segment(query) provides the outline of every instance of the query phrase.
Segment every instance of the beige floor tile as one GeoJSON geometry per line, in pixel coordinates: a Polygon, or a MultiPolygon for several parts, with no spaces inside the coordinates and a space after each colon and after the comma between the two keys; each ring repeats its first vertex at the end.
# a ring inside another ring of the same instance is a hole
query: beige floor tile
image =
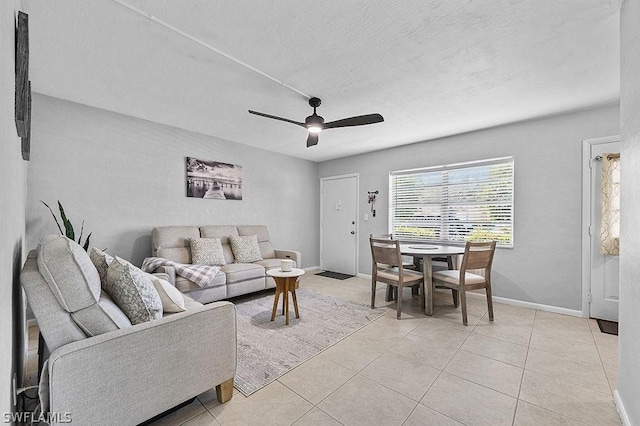
{"type": "Polygon", "coordinates": [[[428,317],[424,315],[417,317],[404,316],[399,320],[395,317],[395,312],[389,312],[374,321],[366,327],[383,327],[394,330],[403,335],[407,334],[426,322],[428,317]]]}
{"type": "Polygon", "coordinates": [[[507,318],[511,320],[517,321],[524,324],[528,324],[533,325],[535,317],[536,311],[532,309],[499,303],[494,303],[494,315],[502,319],[507,318]]]}
{"type": "Polygon", "coordinates": [[[322,352],[322,356],[326,357],[339,364],[355,372],[359,371],[365,367],[384,352],[399,340],[394,338],[387,341],[383,340],[361,339],[351,336],[334,345],[322,352]]]}
{"type": "Polygon", "coordinates": [[[235,396],[229,401],[224,404],[216,405],[208,410],[220,424],[264,425],[291,424],[313,408],[311,404],[276,380],[247,398],[240,395],[235,396]]]}
{"type": "Polygon", "coordinates": [[[336,420],[316,407],[312,409],[294,423],[293,422],[293,426],[341,426],[341,423],[336,420]]]}
{"type": "Polygon", "coordinates": [[[523,369],[509,364],[469,352],[463,350],[459,350],[450,361],[444,371],[483,386],[485,386],[497,391],[517,398],[522,378],[523,369]]]}
{"type": "Polygon", "coordinates": [[[444,369],[446,365],[458,349],[458,346],[451,346],[444,344],[439,344],[431,340],[425,339],[417,335],[410,333],[389,349],[389,352],[404,355],[408,357],[420,360],[424,360],[425,364],[440,370],[444,369]]]}
{"type": "Polygon", "coordinates": [[[205,412],[184,423],[183,422],[183,426],[218,426],[220,425],[208,411],[205,412]]]}
{"type": "Polygon", "coordinates": [[[526,322],[513,321],[513,319],[497,318],[492,322],[488,320],[488,317],[483,317],[473,330],[473,333],[485,336],[503,340],[514,343],[528,346],[532,331],[532,325],[526,322]]]}
{"type": "Polygon", "coordinates": [[[433,409],[466,425],[512,425],[517,400],[509,396],[450,374],[443,372],[426,394],[421,403],[433,409]]]}
{"type": "Polygon", "coordinates": [[[356,375],[319,404],[318,408],[345,425],[401,425],[408,417],[418,403],[361,375],[356,375]]]}
{"type": "Polygon", "coordinates": [[[424,425],[433,426],[462,426],[462,424],[432,409],[421,404],[418,405],[411,414],[403,426],[426,426],[424,425]]]}
{"type": "Polygon", "coordinates": [[[311,403],[316,404],[326,397],[351,378],[356,372],[342,366],[326,357],[321,354],[307,361],[301,365],[278,379],[283,384],[311,403]]]}
{"type": "Polygon", "coordinates": [[[527,346],[513,343],[507,341],[472,333],[462,346],[461,349],[480,355],[481,355],[519,367],[524,367],[527,353],[527,346]]]}
{"type": "Polygon", "coordinates": [[[531,338],[530,347],[547,352],[552,353],[583,362],[600,363],[600,357],[597,349],[595,343],[583,343],[572,340],[559,338],[554,336],[534,331],[531,338]]]}
{"type": "Polygon", "coordinates": [[[473,326],[464,326],[461,321],[459,324],[446,320],[435,318],[431,318],[410,333],[439,344],[453,346],[461,346],[473,329],[473,326]]]}
{"type": "Polygon", "coordinates": [[[360,374],[374,381],[416,401],[420,400],[440,373],[440,370],[430,367],[424,359],[390,352],[386,352],[361,371],[360,374]]]}
{"type": "Polygon", "coordinates": [[[541,311],[537,311],[534,326],[534,331],[564,339],[567,339],[589,344],[593,343],[594,339],[587,319],[541,311]]]}
{"type": "Polygon", "coordinates": [[[167,426],[180,425],[192,419],[201,414],[206,412],[204,407],[197,398],[196,400],[188,405],[178,410],[171,413],[152,423],[153,426],[167,426]]]}
{"type": "Polygon", "coordinates": [[[584,426],[585,424],[537,406],[528,403],[524,401],[520,400],[517,407],[514,426],[584,426]]]}
{"type": "Polygon", "coordinates": [[[523,381],[520,394],[520,399],[551,411],[594,426],[609,425],[619,425],[620,421],[611,395],[565,382],[554,378],[531,371],[525,370],[523,381]]]}
{"type": "Polygon", "coordinates": [[[593,337],[595,341],[598,348],[599,352],[604,353],[615,354],[617,357],[618,349],[618,336],[603,333],[599,332],[594,332],[593,337]]]}
{"type": "Polygon", "coordinates": [[[532,348],[530,347],[525,367],[528,370],[547,375],[565,382],[574,384],[605,393],[611,394],[609,385],[601,363],[579,361],[555,354],[532,348]]]}
{"type": "MultiPolygon", "coordinates": [[[[450,321],[458,324],[462,324],[462,315],[460,307],[456,308],[452,306],[440,307],[434,312],[433,318],[450,321]]],[[[473,314],[468,312],[468,326],[475,326],[481,319],[484,314],[484,312],[478,315],[473,314]]]]}

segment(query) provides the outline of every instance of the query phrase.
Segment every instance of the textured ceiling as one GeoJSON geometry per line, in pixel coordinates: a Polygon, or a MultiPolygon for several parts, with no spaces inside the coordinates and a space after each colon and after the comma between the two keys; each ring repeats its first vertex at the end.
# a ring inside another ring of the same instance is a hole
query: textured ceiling
{"type": "Polygon", "coordinates": [[[617,102],[619,97],[619,0],[329,0],[321,1],[107,0],[23,0],[24,10],[30,15],[30,76],[36,92],[315,161],[331,159],[537,117],[617,102]],[[328,121],[375,112],[383,114],[386,122],[367,126],[323,131],[318,146],[306,149],[306,129],[248,114],[248,108],[301,121],[312,112],[303,94],[321,97],[324,102],[317,112],[328,121]]]}

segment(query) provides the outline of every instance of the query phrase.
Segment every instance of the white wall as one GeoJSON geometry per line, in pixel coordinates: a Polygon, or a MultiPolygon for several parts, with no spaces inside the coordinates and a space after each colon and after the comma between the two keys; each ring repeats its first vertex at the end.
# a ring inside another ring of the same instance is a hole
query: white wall
{"type": "Polygon", "coordinates": [[[638,315],[640,303],[640,227],[638,216],[640,211],[640,56],[637,52],[640,47],[640,2],[633,0],[625,0],[621,10],[621,99],[620,103],[621,125],[621,212],[620,297],[619,320],[620,320],[618,394],[631,425],[640,425],[640,321],[638,315]]]}
{"type": "Polygon", "coordinates": [[[11,394],[11,384],[14,371],[20,378],[22,369],[21,348],[23,344],[22,335],[23,331],[22,294],[18,278],[23,258],[23,245],[25,229],[26,174],[27,164],[21,158],[21,142],[17,135],[14,119],[15,68],[14,36],[15,18],[19,1],[1,1],[0,6],[0,55],[3,59],[0,63],[0,184],[2,188],[0,199],[0,385],[0,415],[13,410],[11,394]]]}
{"type": "Polygon", "coordinates": [[[35,95],[33,103],[32,162],[28,182],[27,219],[27,248],[34,248],[41,237],[57,230],[50,213],[38,200],[43,200],[53,207],[59,199],[76,228],[85,220],[85,231],[93,231],[92,244],[140,265],[143,259],[151,254],[150,232],[154,226],[168,225],[245,224],[267,224],[275,248],[301,250],[303,266],[317,265],[318,256],[318,219],[319,193],[316,163],[266,151],[235,143],[42,95],[35,95]],[[186,198],[186,171],[185,160],[187,156],[236,164],[243,166],[243,201],[186,198]]]}
{"type": "Polygon", "coordinates": [[[515,225],[513,249],[499,249],[496,254],[492,276],[494,284],[494,295],[509,298],[581,311],[581,188],[582,180],[581,141],[585,139],[619,134],[619,107],[615,105],[596,109],[504,126],[326,162],[320,164],[320,177],[356,172],[360,174],[360,198],[359,273],[370,274],[371,265],[368,238],[370,233],[386,233],[388,224],[388,175],[390,171],[507,156],[515,156],[515,225]],[[380,190],[376,204],[377,216],[366,221],[362,220],[364,213],[369,213],[367,191],[380,190]]]}

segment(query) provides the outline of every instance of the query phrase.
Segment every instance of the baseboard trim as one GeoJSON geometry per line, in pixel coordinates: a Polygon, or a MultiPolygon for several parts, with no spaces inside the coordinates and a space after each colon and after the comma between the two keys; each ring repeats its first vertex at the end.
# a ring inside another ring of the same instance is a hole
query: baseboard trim
{"type": "Polygon", "coordinates": [[[618,390],[616,390],[618,389],[614,390],[614,401],[619,415],[623,425],[626,426],[632,426],[632,424],[628,416],[624,407],[624,405],[620,397],[618,390]]]}
{"type": "MultiPolygon", "coordinates": [[[[549,312],[578,317],[582,317],[582,311],[547,305],[513,299],[493,296],[493,301],[495,302],[513,306],[528,308],[549,312]]],[[[486,294],[485,294],[470,291],[466,293],[468,297],[486,299],[486,294]]]]}
{"type": "Polygon", "coordinates": [[[315,270],[320,270],[320,267],[318,266],[310,266],[312,267],[307,267],[302,269],[307,272],[315,270]]]}
{"type": "MultiPolygon", "coordinates": [[[[523,301],[507,298],[493,296],[493,302],[514,306],[527,308],[550,312],[555,313],[577,317],[583,317],[582,311],[578,310],[573,310],[565,308],[523,301]]],[[[466,293],[468,297],[486,299],[486,294],[482,293],[477,293],[470,291],[466,293]]],[[[371,280],[372,276],[368,274],[358,273],[357,277],[371,280]]],[[[443,289],[437,289],[436,291],[448,292],[451,290],[443,289]]]]}

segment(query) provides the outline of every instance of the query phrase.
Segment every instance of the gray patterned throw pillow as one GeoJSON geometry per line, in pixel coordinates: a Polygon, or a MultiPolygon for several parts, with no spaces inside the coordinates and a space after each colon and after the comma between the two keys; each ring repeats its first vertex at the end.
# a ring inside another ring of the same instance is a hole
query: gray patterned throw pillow
{"type": "Polygon", "coordinates": [[[250,263],[263,260],[260,249],[258,244],[257,235],[253,234],[254,235],[238,236],[229,236],[232,250],[236,263],[250,263]]]}
{"type": "Polygon", "coordinates": [[[90,259],[98,271],[100,278],[102,288],[107,288],[107,273],[109,265],[113,262],[114,258],[108,254],[94,247],[90,251],[90,259]]]}
{"type": "Polygon", "coordinates": [[[118,306],[126,315],[133,325],[153,320],[162,318],[163,308],[161,299],[153,284],[147,275],[142,271],[128,262],[116,256],[114,261],[109,265],[107,273],[107,288],[105,289],[118,306]]]}
{"type": "Polygon", "coordinates": [[[189,238],[191,248],[192,264],[205,265],[213,265],[222,266],[226,265],[224,254],[220,238],[217,237],[213,238],[189,238]]]}

